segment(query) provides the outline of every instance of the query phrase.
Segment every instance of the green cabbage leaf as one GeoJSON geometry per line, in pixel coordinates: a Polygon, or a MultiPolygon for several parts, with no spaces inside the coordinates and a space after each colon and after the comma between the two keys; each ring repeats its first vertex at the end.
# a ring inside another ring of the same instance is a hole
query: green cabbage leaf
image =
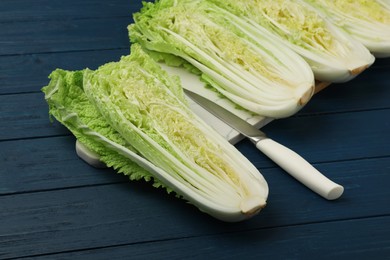
{"type": "Polygon", "coordinates": [[[304,0],[311,4],[325,15],[335,24],[344,30],[366,46],[376,57],[390,57],[390,5],[389,1],[383,0],[348,0],[338,1],[316,0],[304,0]]]}
{"type": "Polygon", "coordinates": [[[134,24],[129,25],[129,37],[132,42],[141,44],[144,48],[155,53],[164,53],[160,57],[170,64],[177,60],[168,57],[179,57],[196,68],[202,79],[218,92],[241,107],[254,113],[273,118],[287,117],[297,112],[311,98],[314,88],[314,75],[309,65],[297,54],[277,41],[274,36],[267,31],[256,28],[245,20],[209,2],[200,0],[190,1],[161,0],[154,3],[144,3],[142,10],[134,15],[134,24]]]}
{"type": "Polygon", "coordinates": [[[232,145],[193,113],[189,108],[178,78],[169,75],[149,56],[145,53],[139,45],[133,44],[130,55],[122,57],[120,61],[108,63],[95,70],[67,71],[57,69],[50,76],[50,82],[43,90],[46,100],[49,105],[49,113],[68,128],[82,144],[99,156],[102,162],[135,180],[153,180],[155,187],[164,187],[190,202],[206,213],[225,221],[241,221],[258,213],[265,205],[268,194],[267,183],[257,169],[232,145]]]}
{"type": "MultiPolygon", "coordinates": [[[[344,82],[352,79],[371,65],[375,60],[375,58],[364,45],[336,26],[327,19],[315,8],[302,0],[245,0],[241,1],[231,0],[208,0],[245,19],[248,23],[260,26],[267,29],[271,33],[281,42],[302,56],[310,65],[317,80],[328,82],[344,82]]],[[[345,2],[343,1],[327,1],[330,2],[345,2]]]]}

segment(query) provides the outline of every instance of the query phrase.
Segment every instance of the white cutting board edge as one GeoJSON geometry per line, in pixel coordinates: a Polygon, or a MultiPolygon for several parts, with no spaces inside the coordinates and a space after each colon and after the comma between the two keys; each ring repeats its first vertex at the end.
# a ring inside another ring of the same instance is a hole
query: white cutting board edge
{"type": "MultiPolygon", "coordinates": [[[[199,76],[189,72],[183,68],[175,67],[171,67],[164,64],[160,64],[169,74],[178,76],[181,81],[181,85],[185,88],[204,97],[206,97],[211,101],[219,105],[244,120],[258,129],[273,121],[273,118],[269,118],[251,113],[245,110],[236,108],[235,104],[229,100],[220,96],[209,88],[207,88],[204,82],[200,81],[199,76]]],[[[215,116],[206,110],[188,97],[186,96],[191,110],[233,145],[242,140],[244,136],[215,116]]],[[[76,140],[76,152],[80,158],[89,164],[95,167],[105,167],[101,163],[97,155],[92,154],[85,150],[88,149],[76,140]]],[[[316,86],[316,93],[330,84],[328,83],[318,83],[316,86]]]]}
{"type": "MultiPolygon", "coordinates": [[[[272,118],[267,118],[259,115],[255,115],[242,109],[237,109],[234,103],[227,99],[220,96],[215,92],[206,87],[204,83],[200,81],[199,76],[191,73],[180,67],[171,67],[164,64],[160,64],[169,74],[179,76],[183,88],[187,89],[204,97],[206,97],[211,101],[223,107],[227,110],[248,122],[249,123],[259,129],[273,120],[272,118]]],[[[187,96],[191,110],[227,140],[231,143],[235,144],[244,138],[241,134],[231,127],[209,112],[188,97],[187,96]]]]}

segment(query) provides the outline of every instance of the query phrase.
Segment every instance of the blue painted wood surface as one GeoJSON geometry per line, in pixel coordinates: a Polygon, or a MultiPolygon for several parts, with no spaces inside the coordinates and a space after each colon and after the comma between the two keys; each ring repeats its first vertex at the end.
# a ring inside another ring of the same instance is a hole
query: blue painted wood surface
{"type": "Polygon", "coordinates": [[[162,190],[153,188],[146,182],[133,182],[109,169],[94,169],[78,159],[74,149],[74,137],[60,124],[50,122],[46,104],[39,89],[48,83],[47,75],[57,67],[73,70],[89,67],[93,69],[106,62],[117,60],[129,50],[126,26],[132,21],[131,14],[141,8],[141,1],[118,0],[52,1],[2,0],[0,6],[0,259],[27,257],[31,259],[146,259],[168,258],[181,259],[193,258],[294,259],[312,258],[325,259],[389,259],[390,253],[390,59],[377,60],[373,66],[350,82],[332,85],[316,95],[302,111],[290,118],[275,121],[263,128],[271,137],[298,152],[322,172],[345,187],[345,194],[338,201],[326,201],[298,183],[252,146],[248,140],[235,145],[265,176],[270,186],[270,195],[268,205],[261,214],[248,221],[234,224],[217,221],[162,190]]]}

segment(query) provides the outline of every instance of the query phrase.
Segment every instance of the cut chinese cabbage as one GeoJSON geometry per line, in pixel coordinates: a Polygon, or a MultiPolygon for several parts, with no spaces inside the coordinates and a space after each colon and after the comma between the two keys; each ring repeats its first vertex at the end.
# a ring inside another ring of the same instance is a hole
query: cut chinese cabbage
{"type": "Polygon", "coordinates": [[[75,72],[56,70],[50,75],[51,81],[43,90],[50,109],[50,114],[71,130],[78,140],[94,153],[98,154],[103,162],[134,179],[154,179],[157,186],[163,186],[175,192],[208,214],[225,221],[240,221],[255,215],[265,206],[268,194],[267,183],[259,172],[238,150],[195,115],[188,107],[178,78],[170,76],[153,60],[143,52],[139,45],[133,44],[130,55],[122,57],[120,61],[106,64],[93,71],[88,69],[75,72]]]}
{"type": "Polygon", "coordinates": [[[240,1],[234,0],[208,0],[214,3],[245,19],[248,23],[264,27],[270,32],[277,37],[278,41],[282,42],[298,53],[310,64],[315,76],[317,80],[329,82],[342,82],[350,80],[372,64],[375,59],[374,57],[365,46],[334,25],[320,14],[315,8],[300,0],[244,0],[240,1]]]}
{"type": "Polygon", "coordinates": [[[312,97],[314,86],[314,75],[309,65],[297,54],[274,40],[274,36],[265,30],[258,30],[244,20],[209,2],[198,0],[185,0],[181,1],[169,0],[161,0],[154,3],[144,3],[142,10],[134,15],[135,24],[129,25],[129,35],[132,42],[137,42],[150,51],[171,54],[182,58],[202,72],[201,78],[223,95],[243,108],[260,115],[277,118],[289,116],[298,111],[312,97]]]}
{"type": "Polygon", "coordinates": [[[333,23],[342,28],[362,43],[377,57],[390,57],[390,10],[389,1],[386,6],[385,0],[347,0],[339,1],[317,0],[305,0],[325,14],[333,23]]]}

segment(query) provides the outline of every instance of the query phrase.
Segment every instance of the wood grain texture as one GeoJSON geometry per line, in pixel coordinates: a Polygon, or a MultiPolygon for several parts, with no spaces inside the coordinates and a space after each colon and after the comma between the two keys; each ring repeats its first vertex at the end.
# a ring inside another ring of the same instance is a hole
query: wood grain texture
{"type": "Polygon", "coordinates": [[[89,0],[82,1],[36,0],[1,0],[0,6],[0,159],[0,259],[159,259],[163,258],[184,259],[331,259],[386,259],[390,254],[390,173],[390,126],[389,122],[390,104],[390,59],[379,59],[367,70],[350,82],[332,85],[315,95],[308,105],[292,117],[275,121],[263,128],[269,136],[298,152],[323,173],[345,187],[345,193],[338,201],[326,201],[297,182],[262,154],[247,139],[235,145],[264,175],[270,187],[270,194],[267,207],[256,217],[245,222],[233,224],[220,222],[199,211],[192,205],[144,182],[131,182],[111,169],[94,169],[78,158],[74,149],[74,137],[60,123],[49,121],[48,108],[40,89],[48,83],[48,75],[56,68],[76,70],[88,67],[93,69],[104,63],[117,60],[130,51],[126,27],[132,20],[131,14],[141,7],[141,1],[115,0],[111,1],[89,0]]]}
{"type": "Polygon", "coordinates": [[[0,125],[0,141],[3,140],[40,137],[55,135],[60,135],[69,134],[68,130],[55,121],[51,124],[48,110],[48,106],[44,98],[44,93],[35,93],[33,94],[7,95],[0,96],[0,121],[2,122],[0,125]]]}
{"type": "Polygon", "coordinates": [[[333,84],[314,96],[307,106],[297,115],[300,116],[315,113],[334,113],[360,111],[377,109],[390,108],[390,103],[388,99],[390,82],[390,78],[388,77],[390,70],[390,62],[387,60],[379,60],[377,65],[370,68],[353,80],[342,84],[333,84]]]}
{"type": "MultiPolygon", "coordinates": [[[[381,119],[387,116],[390,110],[376,110],[372,111],[355,113],[347,118],[342,114],[330,115],[318,117],[298,117],[276,122],[264,128],[270,137],[284,144],[299,153],[311,163],[330,162],[334,161],[351,160],[358,158],[370,158],[390,156],[390,142],[387,137],[390,130],[390,125],[381,119]],[[359,128],[359,135],[352,135],[348,133],[359,128]],[[305,130],[312,129],[309,135],[305,130]],[[361,129],[361,124],[368,124],[361,129]]],[[[50,123],[45,107],[37,110],[28,107],[23,109],[27,114],[17,113],[18,117],[7,118],[6,114],[12,114],[13,110],[0,117],[6,124],[0,126],[0,140],[13,139],[21,139],[23,140],[4,141],[0,147],[0,159],[4,167],[0,169],[0,173],[10,172],[15,176],[22,173],[25,163],[29,161],[41,170],[46,169],[38,166],[44,160],[44,165],[49,164],[60,169],[67,165],[68,161],[61,161],[60,158],[72,156],[75,161],[72,165],[76,164],[78,159],[75,155],[74,148],[74,138],[69,136],[70,134],[67,129],[57,123],[50,123]],[[34,111],[42,111],[42,116],[35,116],[28,113],[34,111]],[[68,138],[41,138],[44,137],[57,136],[68,135],[68,138]],[[20,164],[14,162],[15,158],[19,158],[20,164]],[[50,157],[47,156],[50,150],[50,157]]],[[[260,152],[248,141],[243,141],[236,146],[255,166],[261,169],[275,165],[260,152]]]]}
{"type": "Polygon", "coordinates": [[[327,114],[320,117],[300,117],[287,119],[278,121],[270,125],[265,126],[263,130],[269,134],[269,136],[283,143],[306,158],[314,155],[320,158],[324,158],[328,161],[348,160],[369,157],[386,156],[390,155],[390,148],[388,134],[390,130],[390,126],[387,120],[382,120],[389,115],[390,111],[389,109],[349,113],[347,117],[343,114],[327,114]]]}
{"type": "MultiPolygon", "coordinates": [[[[343,176],[332,176],[336,180],[344,183],[346,190],[345,196],[336,202],[329,202],[313,194],[290,179],[278,168],[268,169],[264,172],[272,188],[268,205],[260,215],[246,222],[235,224],[230,224],[217,221],[205,215],[183,201],[141,182],[93,186],[1,196],[0,201],[3,210],[0,214],[1,226],[0,248],[3,252],[2,257],[17,257],[101,247],[113,246],[117,243],[129,244],[203,236],[214,235],[251,230],[259,230],[275,229],[275,235],[270,235],[270,240],[277,239],[278,229],[287,226],[298,226],[310,223],[324,223],[346,219],[366,218],[390,215],[390,209],[386,202],[390,192],[386,187],[389,180],[388,170],[377,166],[385,164],[385,159],[377,159],[358,164],[354,162],[333,164],[331,168],[354,169],[343,176]],[[376,186],[377,193],[369,192],[376,186]],[[367,168],[372,170],[371,175],[366,172],[367,168]]],[[[360,235],[361,230],[350,230],[360,235]]]]}
{"type": "MultiPolygon", "coordinates": [[[[390,88],[386,87],[386,84],[381,84],[370,89],[357,85],[350,97],[344,96],[344,101],[332,98],[334,96],[339,97],[335,88],[330,88],[315,96],[311,102],[298,114],[290,118],[275,121],[273,124],[264,128],[265,131],[277,124],[275,131],[285,131],[286,133],[294,131],[294,126],[302,121],[305,127],[311,131],[306,131],[307,135],[327,134],[331,131],[339,131],[332,126],[339,123],[344,120],[342,115],[337,115],[338,113],[353,112],[357,113],[350,113],[351,117],[345,118],[351,122],[346,122],[344,127],[348,127],[352,130],[358,124],[368,124],[368,128],[361,129],[361,131],[370,131],[370,124],[373,128],[377,127],[377,133],[371,133],[381,135],[386,134],[385,130],[388,129],[387,121],[381,118],[387,118],[387,110],[390,106],[388,100],[388,95],[390,95],[390,88]],[[317,114],[326,114],[321,117],[317,116],[317,114]],[[371,95],[371,99],[367,99],[367,95],[371,95]],[[334,113],[336,119],[331,119],[334,113]],[[311,119],[305,119],[308,115],[311,119]],[[326,107],[331,107],[331,109],[326,109],[326,107]],[[335,121],[331,122],[327,118],[335,121]],[[282,124],[281,128],[278,124],[282,124]]],[[[0,119],[2,123],[0,126],[0,140],[30,137],[38,137],[47,135],[60,134],[64,133],[50,123],[48,115],[48,107],[44,99],[43,93],[38,92],[36,93],[26,93],[19,95],[15,94],[9,95],[0,95],[0,119]]],[[[41,78],[42,83],[48,84],[48,78],[41,78]]],[[[340,91],[340,95],[349,95],[340,91]]],[[[341,135],[343,130],[339,129],[341,135]]],[[[376,142],[379,140],[372,140],[376,142]]]]}
{"type": "Polygon", "coordinates": [[[169,259],[183,258],[188,259],[202,259],[206,258],[219,259],[300,259],[347,259],[351,258],[358,259],[385,259],[390,253],[390,240],[388,235],[390,223],[390,219],[385,217],[378,217],[370,219],[346,220],[342,221],[325,223],[314,223],[303,226],[292,226],[240,232],[231,232],[224,234],[201,236],[168,240],[161,240],[102,248],[50,255],[46,256],[40,256],[39,259],[107,259],[169,259]],[[361,229],[358,237],[352,230],[361,229]],[[370,236],[381,239],[378,241],[370,240],[370,236]],[[367,244],[367,247],[361,248],[360,244],[367,244]]]}
{"type": "Polygon", "coordinates": [[[35,21],[27,22],[3,23],[0,32],[0,39],[5,39],[0,46],[0,55],[15,55],[39,53],[67,52],[74,51],[109,49],[128,48],[130,45],[127,31],[127,27],[132,21],[131,17],[118,18],[85,19],[73,20],[35,21]]]}
{"type": "Polygon", "coordinates": [[[47,85],[49,80],[48,77],[52,71],[58,68],[66,70],[81,70],[85,68],[96,69],[101,65],[108,62],[119,60],[122,55],[129,55],[129,48],[126,48],[121,49],[93,51],[72,52],[56,53],[19,55],[15,56],[0,56],[0,94],[14,94],[30,92],[39,92],[43,86],[47,85]]]}
{"type": "Polygon", "coordinates": [[[2,166],[0,172],[0,195],[42,191],[47,190],[115,183],[129,181],[126,177],[115,173],[112,169],[96,169],[88,165],[78,158],[75,152],[75,138],[72,136],[65,136],[56,138],[42,138],[2,142],[0,148],[0,161],[2,166]]]}
{"type": "Polygon", "coordinates": [[[142,5],[140,1],[132,1],[112,0],[108,2],[97,0],[90,0],[66,2],[59,0],[37,0],[33,1],[25,0],[2,0],[0,12],[0,23],[11,22],[19,22],[43,20],[65,20],[95,18],[119,17],[123,16],[130,17],[133,13],[130,11],[140,9],[142,5]]]}

